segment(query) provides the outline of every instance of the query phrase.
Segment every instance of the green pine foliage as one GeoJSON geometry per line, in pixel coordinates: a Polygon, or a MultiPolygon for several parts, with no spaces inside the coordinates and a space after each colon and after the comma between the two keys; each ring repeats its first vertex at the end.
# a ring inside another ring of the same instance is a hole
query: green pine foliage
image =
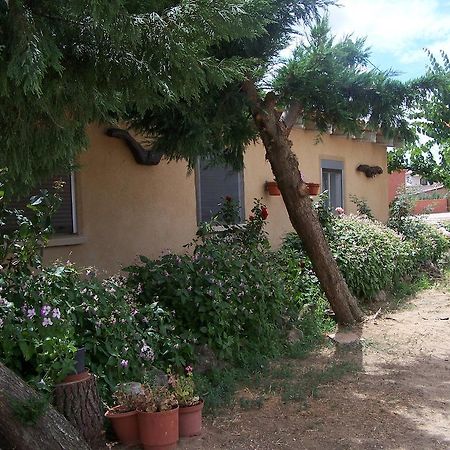
{"type": "Polygon", "coordinates": [[[34,184],[41,179],[61,169],[67,169],[74,163],[76,155],[88,145],[85,132],[87,125],[94,122],[106,122],[123,118],[127,111],[133,110],[137,114],[175,102],[188,101],[198,98],[206,92],[242,78],[249,69],[249,63],[242,57],[217,58],[210,48],[245,38],[250,40],[262,33],[267,22],[266,12],[267,2],[263,0],[175,1],[162,1],[151,2],[140,0],[127,1],[85,0],[75,2],[10,0],[0,2],[0,128],[2,132],[2,148],[0,152],[0,167],[7,167],[17,187],[34,184]]]}
{"type": "Polygon", "coordinates": [[[370,52],[363,38],[355,38],[348,36],[336,42],[330,31],[327,16],[317,21],[301,44],[295,49],[293,54],[278,71],[274,81],[274,87],[285,106],[295,102],[301,105],[303,119],[310,119],[316,122],[320,130],[325,131],[330,124],[338,126],[341,130],[351,133],[360,133],[362,128],[377,131],[381,129],[387,135],[400,135],[410,141],[415,138],[406,120],[406,113],[417,93],[412,87],[420,85],[419,81],[412,83],[403,83],[393,78],[394,72],[382,72],[370,65],[370,52]]]}

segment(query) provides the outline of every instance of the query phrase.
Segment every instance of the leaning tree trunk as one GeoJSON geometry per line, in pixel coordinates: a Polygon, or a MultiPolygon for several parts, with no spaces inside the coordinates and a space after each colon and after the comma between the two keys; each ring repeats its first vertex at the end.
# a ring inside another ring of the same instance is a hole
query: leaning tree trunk
{"type": "Polygon", "coordinates": [[[249,81],[244,84],[243,89],[249,101],[253,117],[266,150],[266,154],[284,201],[291,222],[295,230],[301,239],[322,287],[339,324],[345,325],[354,323],[362,320],[363,315],[358,306],[356,299],[352,296],[332,254],[317,215],[313,208],[308,192],[306,183],[302,180],[296,156],[291,149],[292,143],[289,139],[289,134],[291,127],[285,125],[275,107],[275,97],[272,93],[268,93],[264,101],[260,100],[259,95],[253,82],[249,81]]]}
{"type": "Polygon", "coordinates": [[[19,402],[25,405],[28,400],[37,398],[38,394],[20,378],[0,362],[0,447],[4,450],[12,449],[17,450],[92,450],[89,446],[81,437],[76,429],[59,413],[50,405],[42,416],[38,418],[35,425],[25,425],[16,417],[11,406],[11,402],[19,402]]]}

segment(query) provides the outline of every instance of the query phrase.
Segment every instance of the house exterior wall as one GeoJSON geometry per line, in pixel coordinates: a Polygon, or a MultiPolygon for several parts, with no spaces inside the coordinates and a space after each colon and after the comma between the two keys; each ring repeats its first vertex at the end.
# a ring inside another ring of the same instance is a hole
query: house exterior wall
{"type": "MultiPolygon", "coordinates": [[[[346,213],[356,213],[356,207],[349,198],[351,194],[365,199],[378,220],[386,222],[388,218],[388,205],[387,156],[385,147],[364,141],[349,139],[341,136],[323,135],[322,141],[316,144],[317,132],[294,128],[291,133],[291,139],[293,143],[293,150],[297,156],[304,180],[310,182],[321,183],[321,160],[335,160],[344,162],[343,178],[344,202],[344,209],[346,213]],[[373,178],[368,178],[361,172],[355,170],[361,164],[366,164],[372,166],[379,165],[384,173],[373,178]]],[[[268,161],[264,158],[265,152],[261,143],[257,143],[246,151],[245,162],[246,169],[244,178],[247,216],[254,198],[263,198],[263,202],[267,205],[269,213],[267,229],[272,246],[278,246],[286,232],[293,231],[281,197],[268,195],[264,190],[264,182],[274,180],[268,161]]]]}
{"type": "MultiPolygon", "coordinates": [[[[156,166],[144,166],[136,164],[125,144],[120,140],[105,136],[105,128],[91,126],[89,130],[90,147],[80,158],[80,169],[76,175],[77,222],[80,235],[78,245],[66,245],[49,247],[43,252],[46,263],[56,259],[70,260],[81,266],[93,266],[108,273],[113,273],[136,261],[139,254],[155,258],[165,251],[184,252],[183,245],[191,241],[197,228],[196,182],[194,173],[188,175],[185,162],[162,162],[156,166]]],[[[349,198],[350,194],[365,198],[377,219],[386,222],[388,213],[388,188],[385,147],[378,145],[337,136],[324,135],[321,142],[316,145],[317,132],[294,128],[292,132],[293,150],[297,154],[304,179],[309,182],[321,183],[320,159],[343,161],[344,165],[344,208],[346,212],[357,212],[349,198]],[[359,164],[377,165],[383,168],[383,174],[370,179],[355,169],[359,164]]],[[[267,228],[272,245],[278,246],[286,232],[292,229],[281,197],[269,196],[264,189],[264,183],[274,179],[262,145],[258,143],[248,148],[245,155],[244,184],[246,217],[250,214],[254,198],[262,198],[269,211],[267,228]]],[[[69,244],[77,239],[70,239],[60,241],[69,244]]]]}
{"type": "Polygon", "coordinates": [[[85,241],[78,245],[50,247],[43,252],[46,263],[55,259],[68,259],[82,266],[93,266],[111,273],[117,272],[123,265],[128,265],[136,261],[137,254],[155,258],[168,249],[174,252],[182,252],[184,244],[190,241],[195,234],[197,228],[195,186],[195,176],[188,176],[185,162],[167,164],[163,159],[158,166],[145,166],[137,164],[123,141],[105,136],[105,128],[91,126],[89,130],[90,148],[81,155],[79,163],[80,170],[76,174],[75,187],[77,195],[77,216],[78,228],[85,241]]]}

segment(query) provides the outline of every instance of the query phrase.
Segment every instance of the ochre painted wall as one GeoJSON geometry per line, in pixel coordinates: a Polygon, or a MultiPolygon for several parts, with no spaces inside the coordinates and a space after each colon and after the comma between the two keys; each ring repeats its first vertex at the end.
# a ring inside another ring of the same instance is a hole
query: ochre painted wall
{"type": "MultiPolygon", "coordinates": [[[[388,217],[388,198],[387,163],[386,147],[359,140],[354,140],[340,136],[322,135],[322,142],[317,143],[317,132],[295,128],[291,133],[291,139],[293,143],[293,150],[297,155],[304,180],[308,182],[321,183],[321,174],[320,163],[321,159],[342,161],[344,165],[343,175],[344,181],[344,208],[346,213],[356,213],[356,207],[349,199],[350,194],[365,199],[378,220],[385,222],[388,217]],[[368,178],[361,172],[355,170],[361,164],[366,164],[372,166],[380,166],[384,173],[373,178],[368,178]]],[[[269,164],[264,157],[265,153],[262,145],[258,143],[247,150],[245,160],[245,181],[246,212],[248,216],[254,198],[262,198],[269,211],[268,225],[267,227],[272,245],[278,246],[285,233],[292,230],[286,210],[281,197],[271,196],[264,190],[264,183],[273,179],[269,164]]]]}
{"type": "Polygon", "coordinates": [[[155,258],[165,251],[182,252],[184,244],[190,242],[197,228],[195,188],[195,176],[187,176],[187,167],[185,163],[168,163],[163,160],[156,166],[145,166],[137,164],[123,141],[104,135],[105,128],[91,126],[89,130],[90,147],[80,158],[80,169],[76,175],[77,209],[79,232],[87,240],[81,245],[47,248],[44,253],[46,262],[57,258],[64,260],[68,259],[82,266],[93,266],[110,273],[118,271],[123,266],[133,263],[139,254],[155,258]]]}
{"type": "MultiPolygon", "coordinates": [[[[47,262],[57,259],[70,260],[81,266],[93,266],[108,273],[117,272],[120,268],[136,261],[137,255],[144,255],[156,259],[163,251],[184,252],[183,245],[191,241],[196,232],[197,220],[195,174],[188,175],[186,164],[182,162],[167,163],[164,159],[158,166],[144,166],[136,164],[129,150],[121,140],[107,137],[104,133],[105,128],[92,126],[89,130],[90,148],[80,157],[80,169],[76,176],[77,209],[79,233],[86,240],[82,244],[46,248],[44,255],[47,262]]],[[[296,128],[292,132],[293,149],[298,156],[304,180],[321,183],[320,159],[332,159],[344,162],[344,191],[346,212],[356,212],[355,206],[349,201],[349,193],[365,198],[379,220],[386,221],[388,212],[388,184],[386,170],[386,149],[382,146],[335,136],[323,135],[322,142],[316,143],[317,133],[296,128]],[[360,164],[377,165],[383,168],[383,174],[371,179],[355,169],[360,164]]],[[[269,208],[268,229],[272,245],[278,246],[283,236],[291,227],[281,197],[270,197],[264,190],[264,182],[273,178],[262,144],[254,144],[247,149],[245,159],[244,184],[246,217],[250,213],[254,198],[262,198],[269,208]]]]}

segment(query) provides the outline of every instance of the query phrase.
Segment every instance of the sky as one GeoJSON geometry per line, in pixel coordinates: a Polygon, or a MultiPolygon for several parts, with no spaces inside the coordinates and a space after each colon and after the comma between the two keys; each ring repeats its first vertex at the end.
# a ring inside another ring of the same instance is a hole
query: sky
{"type": "Polygon", "coordinates": [[[400,73],[398,79],[407,80],[424,74],[429,63],[428,57],[423,49],[427,47],[434,55],[439,56],[439,51],[443,50],[450,56],[450,1],[438,0],[339,0],[340,7],[331,7],[329,11],[330,24],[333,34],[337,37],[349,34],[359,37],[366,37],[366,42],[371,49],[371,62],[381,70],[393,69],[400,73]]]}

